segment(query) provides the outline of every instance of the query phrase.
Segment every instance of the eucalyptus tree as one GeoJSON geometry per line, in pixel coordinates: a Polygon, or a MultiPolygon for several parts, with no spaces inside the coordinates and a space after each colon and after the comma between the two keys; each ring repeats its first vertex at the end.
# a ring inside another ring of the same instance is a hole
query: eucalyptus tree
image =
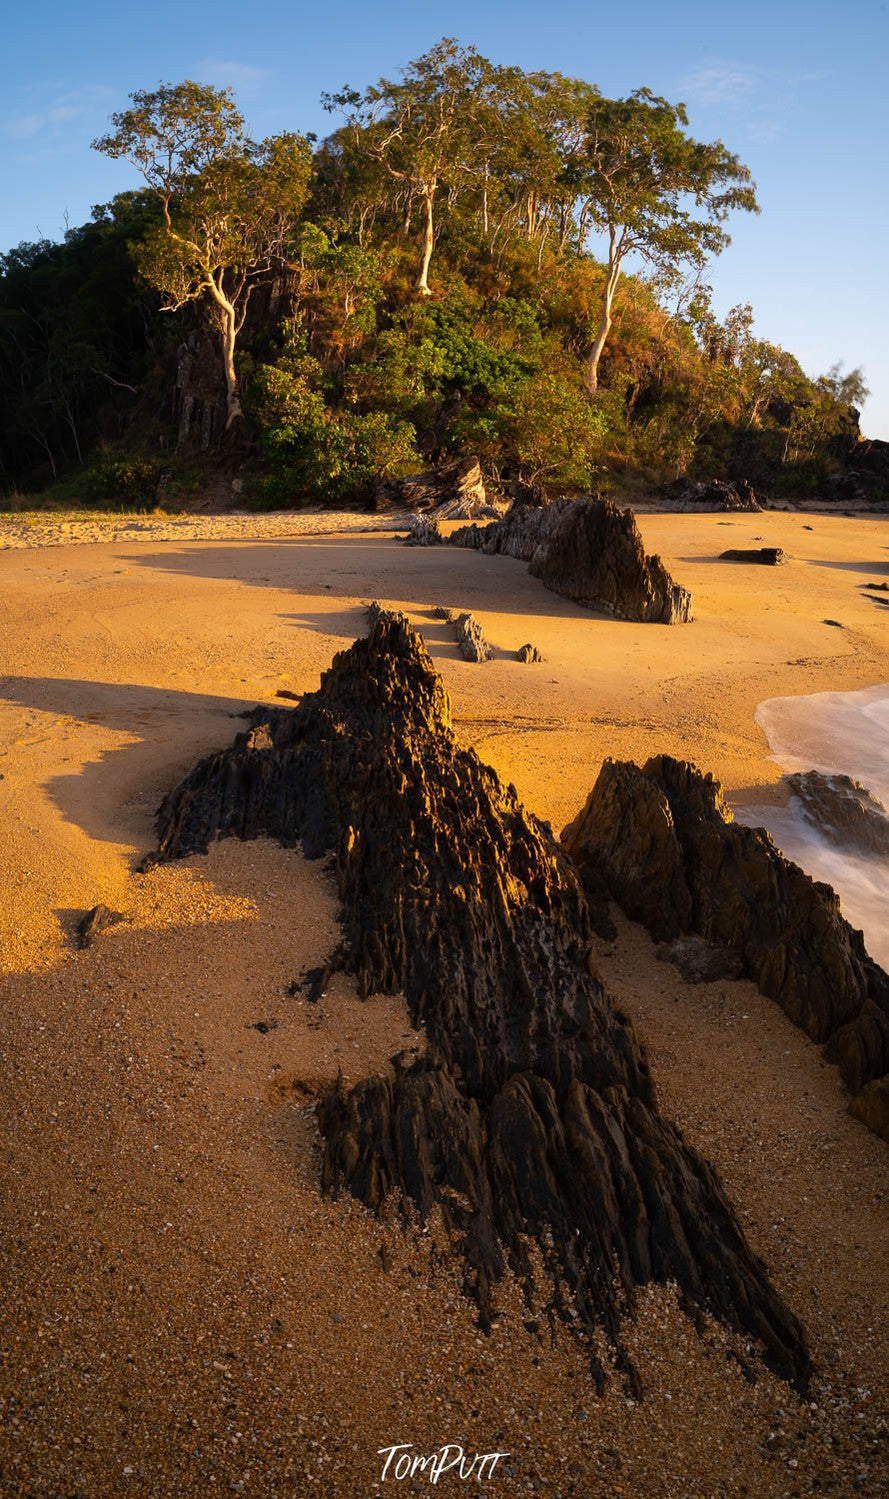
{"type": "Polygon", "coordinates": [[[730,243],[724,222],[732,210],[759,211],[749,169],[720,142],[702,143],[687,134],[687,116],[683,104],[672,105],[644,88],[621,100],[597,99],[588,116],[581,189],[591,225],[607,237],[608,251],[598,324],[585,372],[585,383],[591,393],[597,390],[599,363],[611,329],[614,296],[627,255],[636,254],[659,271],[685,264],[699,266],[730,243]]]}
{"type": "Polygon", "coordinates": [[[346,114],[346,127],[341,136],[360,157],[377,165],[379,172],[378,191],[399,207],[404,229],[410,232],[415,204],[420,208],[420,253],[415,288],[422,296],[430,295],[429,274],[436,237],[438,208],[442,200],[452,208],[460,196],[474,189],[483,152],[480,148],[480,120],[487,114],[485,138],[492,137],[490,106],[495,98],[499,71],[472,47],[464,48],[447,37],[404,69],[400,81],[382,79],[361,93],[347,87],[338,93],[321,96],[326,109],[346,114]]]}
{"type": "Polygon", "coordinates": [[[187,81],[131,93],[132,107],[111,116],[113,130],[93,143],[95,149],[113,158],[123,158],[136,167],[161,206],[161,221],[133,251],[140,272],[164,297],[164,310],[175,311],[194,301],[206,305],[220,332],[227,397],[227,429],[241,413],[235,358],[237,339],[244,324],[252,289],[283,265],[306,194],[311,170],[311,148],[306,136],[285,132],[257,143],[251,140],[230,90],[187,81]]]}

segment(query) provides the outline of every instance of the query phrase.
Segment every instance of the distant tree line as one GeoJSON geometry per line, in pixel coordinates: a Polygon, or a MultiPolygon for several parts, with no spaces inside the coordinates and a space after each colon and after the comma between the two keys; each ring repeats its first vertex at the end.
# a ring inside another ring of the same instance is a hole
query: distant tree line
{"type": "Polygon", "coordinates": [[[230,92],[189,81],[136,92],[95,147],[132,163],[144,182],[57,243],[24,244],[0,259],[0,484],[10,487],[69,479],[84,500],[148,497],[156,488],[156,471],[186,462],[172,453],[171,353],[192,326],[211,329],[225,393],[225,429],[250,473],[254,504],[360,498],[375,481],[463,451],[477,451],[492,476],[576,488],[648,485],[689,473],[741,471],[766,485],[817,487],[864,391],[859,371],[809,380],[791,354],[754,337],[749,307],[716,320],[703,278],[707,262],[727,244],[729,215],[758,209],[749,171],[723,144],[692,139],[684,109],[644,90],[614,101],[579,79],[500,66],[446,38],[393,79],[324,96],[323,104],[342,121],[324,142],[289,131],[255,142],[230,92]],[[275,287],[274,314],[258,315],[257,288],[275,287]]]}

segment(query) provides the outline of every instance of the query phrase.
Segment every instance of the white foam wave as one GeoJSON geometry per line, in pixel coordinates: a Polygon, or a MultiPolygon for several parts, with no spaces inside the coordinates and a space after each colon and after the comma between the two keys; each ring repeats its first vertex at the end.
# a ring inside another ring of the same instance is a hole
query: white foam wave
{"type": "MultiPolygon", "coordinates": [[[[856,779],[889,808],[889,685],[852,692],[833,692],[766,700],[756,710],[756,720],[767,735],[773,760],[786,772],[815,769],[825,774],[845,774],[856,779]]],[[[788,808],[750,807],[736,809],[738,822],[766,827],[782,851],[815,878],[830,883],[840,896],[844,916],[862,930],[870,953],[885,967],[889,967],[889,861],[836,848],[805,817],[798,801],[792,798],[788,808]]]]}

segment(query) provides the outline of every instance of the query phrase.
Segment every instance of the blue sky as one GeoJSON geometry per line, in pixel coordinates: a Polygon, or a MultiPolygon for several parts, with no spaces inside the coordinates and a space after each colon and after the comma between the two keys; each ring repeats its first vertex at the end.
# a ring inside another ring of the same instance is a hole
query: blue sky
{"type": "Polygon", "coordinates": [[[222,0],[158,0],[141,6],[104,0],[46,0],[6,11],[0,70],[0,249],[43,234],[52,238],[88,217],[91,206],[134,183],[129,167],[99,158],[88,145],[131,89],[190,76],[234,87],[256,135],[287,127],[324,133],[331,126],[319,103],[320,92],[390,74],[444,35],[455,36],[500,62],[573,73],[616,95],[642,85],[687,104],[694,134],[721,139],[751,165],[763,213],[736,221],[731,245],[710,271],[718,312],[748,300],[754,306],[757,332],[792,350],[813,375],[838,360],[863,367],[872,393],[862,416],[865,433],[889,439],[889,276],[889,92],[886,87],[889,37],[888,0],[776,0],[727,5],[716,0],[637,0],[623,5],[592,0],[457,0],[449,5],[368,0],[266,0],[254,6],[222,0]]]}

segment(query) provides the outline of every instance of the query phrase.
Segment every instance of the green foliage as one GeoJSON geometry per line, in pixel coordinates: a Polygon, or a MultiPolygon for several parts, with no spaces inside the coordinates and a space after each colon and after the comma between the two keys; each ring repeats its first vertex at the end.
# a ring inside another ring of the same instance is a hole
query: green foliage
{"type": "Polygon", "coordinates": [[[112,510],[152,510],[157,505],[158,489],[161,472],[159,463],[155,460],[132,456],[109,457],[95,462],[85,469],[70,486],[77,499],[86,506],[112,510]]]}
{"type": "Polygon", "coordinates": [[[283,504],[359,502],[367,498],[376,479],[396,476],[417,466],[414,428],[401,418],[384,412],[357,413],[349,410],[331,411],[316,386],[321,369],[310,356],[290,352],[283,366],[262,366],[254,375],[249,406],[262,430],[271,473],[254,483],[249,499],[254,508],[271,509],[283,504]]]}
{"type": "Polygon", "coordinates": [[[585,491],[598,487],[602,473],[607,441],[607,424],[603,410],[592,405],[578,382],[572,383],[555,372],[541,371],[519,385],[508,403],[501,403],[494,412],[499,449],[518,477],[530,482],[540,481],[585,491]]]}
{"type": "MultiPolygon", "coordinates": [[[[700,276],[704,261],[726,245],[732,213],[757,209],[749,171],[723,144],[692,139],[684,110],[644,89],[614,101],[583,80],[498,65],[446,38],[392,79],[326,98],[345,122],[313,151],[308,137],[288,132],[255,143],[230,92],[189,81],[135,92],[96,147],[135,166],[146,187],[122,196],[58,245],[21,246],[0,260],[0,423],[5,437],[0,478],[8,486],[71,478],[84,502],[144,504],[157,493],[157,464],[140,456],[126,469],[124,451],[163,453],[167,493],[179,345],[203,322],[217,341],[229,424],[245,410],[237,457],[253,474],[251,504],[361,503],[376,481],[475,451],[492,477],[541,481],[552,489],[658,485],[684,474],[748,477],[765,491],[824,491],[857,430],[853,409],[865,392],[859,371],[809,378],[792,355],[757,335],[747,305],[717,319],[700,276]]],[[[198,371],[198,402],[213,401],[213,372],[198,371]]]]}

